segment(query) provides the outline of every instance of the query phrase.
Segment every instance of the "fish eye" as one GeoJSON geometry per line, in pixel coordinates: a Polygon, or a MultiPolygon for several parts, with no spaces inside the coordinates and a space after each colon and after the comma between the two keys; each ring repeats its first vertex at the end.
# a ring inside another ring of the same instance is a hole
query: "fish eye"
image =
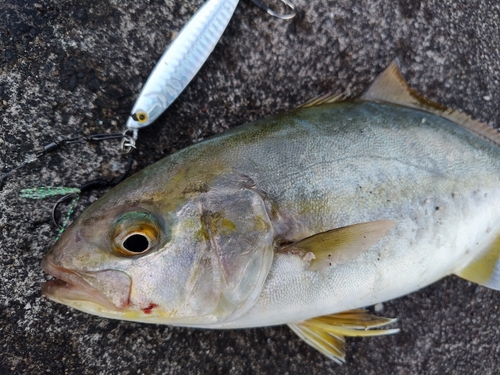
{"type": "Polygon", "coordinates": [[[131,116],[133,120],[139,122],[139,123],[143,123],[147,121],[148,119],[148,114],[144,111],[140,111],[136,113],[133,113],[131,116]]]}
{"type": "Polygon", "coordinates": [[[133,233],[124,240],[122,244],[123,248],[133,253],[139,254],[144,252],[150,248],[150,242],[148,237],[140,233],[133,233]]]}
{"type": "Polygon", "coordinates": [[[118,219],[111,233],[112,250],[118,255],[128,257],[133,256],[142,255],[148,252],[158,244],[160,239],[161,233],[160,226],[156,218],[148,212],[140,211],[133,211],[124,214],[118,219]]]}

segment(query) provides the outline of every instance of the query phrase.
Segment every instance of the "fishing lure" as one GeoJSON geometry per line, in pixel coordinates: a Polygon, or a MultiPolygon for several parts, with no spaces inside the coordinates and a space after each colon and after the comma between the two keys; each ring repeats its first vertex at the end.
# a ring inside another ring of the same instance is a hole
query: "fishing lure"
{"type": "Polygon", "coordinates": [[[185,88],[196,74],[211,53],[220,38],[228,23],[238,3],[238,0],[209,0],[201,7],[182,29],[178,36],[167,49],[155,67],[145,84],[134,106],[126,125],[127,129],[133,131],[133,138],[136,139],[138,129],[148,126],[163,113],[185,88]]]}
{"type": "MultiPolygon", "coordinates": [[[[171,104],[186,87],[202,66],[207,59],[222,35],[234,12],[239,0],[208,0],[194,15],[183,28],[177,37],[170,45],[158,62],[147,80],[138,97],[126,125],[127,129],[124,134],[131,132],[134,142],[138,136],[138,130],[149,125],[159,117],[171,104]]],[[[273,11],[258,0],[251,0],[257,6],[273,16],[283,19],[289,19],[295,17],[294,5],[287,0],[281,0],[294,11],[293,13],[281,15],[273,11]]],[[[134,144],[128,139],[122,142],[122,148],[129,149],[134,144]]]]}

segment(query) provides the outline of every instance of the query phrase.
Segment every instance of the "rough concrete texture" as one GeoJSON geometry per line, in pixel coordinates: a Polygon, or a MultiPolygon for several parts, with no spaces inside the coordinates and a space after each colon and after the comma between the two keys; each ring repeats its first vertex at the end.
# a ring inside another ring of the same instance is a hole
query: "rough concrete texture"
{"type": "MultiPolygon", "coordinates": [[[[66,146],[24,167],[5,180],[0,190],[0,374],[174,374],[179,373],[202,374],[495,374],[500,366],[499,293],[450,276],[416,293],[384,304],[382,315],[399,318],[400,333],[390,337],[347,340],[347,364],[336,365],[298,339],[287,327],[224,331],[189,329],[114,321],[83,314],[42,298],[39,285],[47,278],[38,265],[58,233],[49,218],[54,199],[35,201],[19,198],[21,188],[37,186],[77,186],[96,177],[112,178],[123,172],[127,159],[117,149],[117,140],[100,143],[66,146]]],[[[394,57],[400,57],[404,74],[414,88],[434,100],[467,113],[496,127],[500,122],[500,36],[500,6],[497,0],[335,0],[295,0],[299,14],[293,21],[281,21],[270,17],[245,0],[240,3],[228,28],[206,65],[179,99],[154,125],[141,132],[137,150],[132,154],[134,172],[176,150],[227,128],[293,107],[317,95],[332,92],[359,93],[394,57]]],[[[203,1],[37,0],[0,1],[0,172],[5,173],[46,144],[72,135],[121,131],[138,91],[168,43],[203,1]]],[[[81,210],[105,191],[97,189],[84,196],[79,205],[81,210]]]]}

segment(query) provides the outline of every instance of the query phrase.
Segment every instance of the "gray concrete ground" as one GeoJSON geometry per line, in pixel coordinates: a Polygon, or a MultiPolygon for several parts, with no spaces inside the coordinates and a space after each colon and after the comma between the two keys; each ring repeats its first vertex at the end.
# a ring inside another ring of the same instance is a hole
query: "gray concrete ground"
{"type": "MultiPolygon", "coordinates": [[[[347,363],[339,367],[302,342],[286,327],[225,331],[214,331],[128,323],[90,316],[51,302],[41,296],[40,285],[47,277],[39,267],[41,258],[49,248],[57,232],[50,220],[50,211],[55,199],[32,201],[18,197],[21,188],[48,185],[76,186],[98,177],[112,178],[122,172],[127,159],[118,152],[116,140],[97,144],[67,146],[24,167],[5,180],[0,189],[0,374],[210,374],[494,374],[499,372],[499,317],[500,293],[451,277],[405,297],[385,303],[382,315],[399,318],[400,334],[390,337],[347,340],[347,363]]],[[[329,92],[359,93],[395,56],[401,59],[404,74],[418,91],[439,102],[461,110],[496,127],[500,119],[500,36],[500,4],[495,0],[398,0],[337,0],[294,0],[299,10],[297,18],[288,22],[270,18],[245,0],[240,3],[227,30],[212,56],[186,91],[157,123],[141,132],[132,168],[133,172],[193,142],[239,124],[289,109],[312,97],[329,92]]],[[[0,172],[5,173],[46,144],[70,135],[121,131],[138,91],[165,47],[202,1],[38,0],[0,1],[0,172]]],[[[104,193],[99,189],[81,199],[80,209],[104,193]]]]}

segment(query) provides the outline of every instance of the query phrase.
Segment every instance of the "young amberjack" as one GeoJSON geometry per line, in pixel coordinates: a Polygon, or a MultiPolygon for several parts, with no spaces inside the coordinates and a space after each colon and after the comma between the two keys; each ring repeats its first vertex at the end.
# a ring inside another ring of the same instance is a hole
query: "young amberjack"
{"type": "Polygon", "coordinates": [[[132,176],[89,207],[66,231],[42,262],[43,269],[57,278],[42,285],[44,294],[53,300],[92,314],[116,319],[207,328],[237,328],[288,324],[301,338],[334,360],[344,361],[343,337],[394,333],[397,329],[368,330],[394,321],[365,313],[361,308],[413,292],[451,273],[495,289],[500,287],[499,255],[500,251],[500,138],[494,129],[423,98],[410,89],[393,62],[359,98],[345,100],[340,96],[320,97],[295,110],[241,126],[177,152],[132,176]]]}

